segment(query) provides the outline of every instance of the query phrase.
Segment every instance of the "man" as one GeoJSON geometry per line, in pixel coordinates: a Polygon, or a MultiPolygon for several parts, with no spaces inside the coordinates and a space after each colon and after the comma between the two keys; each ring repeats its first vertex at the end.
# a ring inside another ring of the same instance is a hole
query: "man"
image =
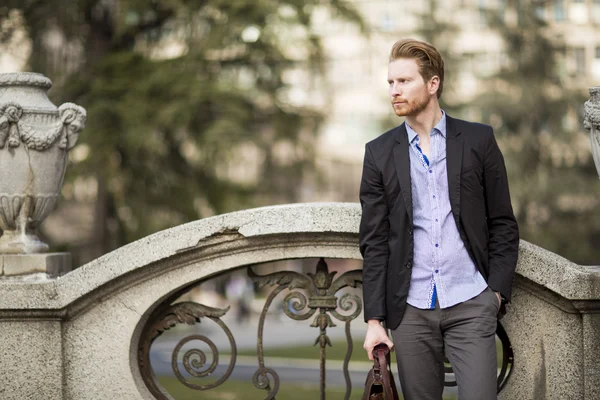
{"type": "Polygon", "coordinates": [[[366,145],[360,196],[362,215],[360,230],[360,249],[364,258],[363,275],[364,314],[368,327],[364,347],[371,360],[373,347],[381,342],[395,348],[402,391],[406,400],[441,400],[444,380],[444,353],[449,357],[458,386],[458,395],[461,400],[497,399],[495,334],[498,316],[505,313],[504,303],[509,300],[518,251],[518,227],[512,210],[504,161],[490,126],[454,119],[441,110],[438,102],[443,90],[444,64],[439,52],[429,43],[408,39],[394,43],[388,69],[389,96],[396,115],[405,117],[405,123],[383,134],[366,145]],[[393,344],[389,339],[382,322],[392,331],[393,344]]]}

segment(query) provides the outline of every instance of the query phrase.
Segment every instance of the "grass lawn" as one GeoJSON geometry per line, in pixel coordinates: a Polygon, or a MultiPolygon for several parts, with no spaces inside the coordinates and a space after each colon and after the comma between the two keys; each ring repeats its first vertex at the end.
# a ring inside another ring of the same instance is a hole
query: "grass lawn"
{"type": "MultiPolygon", "coordinates": [[[[176,400],[263,400],[268,392],[255,388],[252,382],[228,381],[216,388],[205,391],[198,391],[187,388],[173,377],[159,377],[158,380],[162,385],[171,395],[176,400]]],[[[276,398],[282,400],[297,400],[318,399],[320,395],[318,386],[310,385],[282,385],[280,388],[276,398]]],[[[326,391],[326,397],[330,399],[339,400],[343,399],[345,394],[345,389],[341,388],[328,388],[326,391]]],[[[351,400],[360,400],[362,396],[362,388],[354,388],[350,397],[351,400]]],[[[456,396],[444,396],[443,400],[456,400],[456,396]]],[[[401,393],[399,399],[403,399],[401,393]]]]}
{"type": "MultiPolygon", "coordinates": [[[[205,391],[198,391],[190,389],[181,384],[175,377],[159,377],[158,380],[167,391],[177,400],[255,400],[262,400],[266,397],[267,391],[255,388],[252,382],[238,381],[228,381],[216,388],[205,391]]],[[[319,387],[312,385],[288,385],[281,385],[276,398],[282,400],[296,400],[319,399],[319,387]]],[[[326,393],[327,397],[333,399],[344,399],[345,389],[341,388],[327,388],[326,393]]],[[[356,400],[360,400],[362,395],[359,389],[354,389],[349,399],[356,400]]]]}

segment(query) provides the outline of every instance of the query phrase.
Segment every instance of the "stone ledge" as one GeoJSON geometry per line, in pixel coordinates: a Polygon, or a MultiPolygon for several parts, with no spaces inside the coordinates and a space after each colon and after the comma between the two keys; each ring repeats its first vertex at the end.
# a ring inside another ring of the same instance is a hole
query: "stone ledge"
{"type": "MultiPolygon", "coordinates": [[[[243,250],[247,241],[252,238],[255,245],[264,246],[283,241],[286,245],[281,245],[282,259],[296,246],[311,246],[320,247],[327,242],[337,242],[343,237],[344,244],[338,248],[352,249],[350,258],[360,259],[358,248],[358,231],[361,214],[359,203],[305,203],[257,208],[221,215],[192,222],[159,232],[122,247],[95,260],[57,279],[36,282],[12,281],[0,280],[0,310],[14,309],[61,310],[96,292],[101,287],[112,289],[103,294],[109,296],[119,292],[114,283],[131,274],[141,277],[146,275],[144,271],[153,269],[157,275],[169,264],[171,269],[181,267],[181,255],[189,255],[191,260],[201,259],[216,246],[226,246],[217,257],[243,250]],[[302,241],[306,235],[311,235],[310,243],[302,241]]],[[[600,298],[600,272],[597,268],[580,266],[528,242],[521,241],[517,273],[535,283],[568,300],[591,300],[600,298]]],[[[333,246],[320,257],[344,257],[344,251],[335,250],[333,246]]]]}
{"type": "Polygon", "coordinates": [[[569,300],[595,300],[600,299],[600,268],[591,266],[583,266],[572,262],[556,254],[528,242],[521,240],[519,250],[519,259],[517,269],[518,274],[551,291],[569,300]]]}

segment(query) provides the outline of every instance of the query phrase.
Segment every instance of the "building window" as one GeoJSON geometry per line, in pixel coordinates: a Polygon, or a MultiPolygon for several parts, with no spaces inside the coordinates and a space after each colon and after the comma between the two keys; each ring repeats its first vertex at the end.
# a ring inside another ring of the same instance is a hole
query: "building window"
{"type": "Polygon", "coordinates": [[[585,48],[575,48],[574,50],[576,75],[577,74],[585,74],[586,72],[586,65],[585,48]]]}
{"type": "Polygon", "coordinates": [[[542,5],[536,5],[535,8],[535,13],[536,17],[540,20],[545,20],[545,7],[542,5]]]}
{"type": "Polygon", "coordinates": [[[380,22],[380,28],[384,31],[390,32],[391,30],[392,32],[395,27],[395,21],[391,14],[389,12],[385,12],[381,17],[380,22]]]}
{"type": "Polygon", "coordinates": [[[506,1],[508,0],[497,0],[497,3],[495,7],[496,15],[501,21],[505,21],[506,7],[507,9],[506,1]]]}
{"type": "Polygon", "coordinates": [[[555,0],[553,5],[554,17],[555,21],[559,22],[567,20],[566,19],[566,12],[565,7],[564,0],[555,0]]]}
{"type": "Polygon", "coordinates": [[[596,24],[600,23],[600,0],[594,0],[592,7],[592,19],[596,24]]]}
{"type": "Polygon", "coordinates": [[[596,59],[600,59],[600,46],[596,46],[595,49],[595,57],[596,59]]]}
{"type": "Polygon", "coordinates": [[[568,62],[567,59],[568,59],[566,50],[564,47],[562,48],[557,49],[557,58],[556,56],[557,64],[557,69],[559,77],[563,78],[567,76],[569,72],[568,62]]]}
{"type": "Polygon", "coordinates": [[[484,27],[487,26],[488,20],[488,7],[487,0],[479,0],[478,2],[480,25],[484,27]]]}

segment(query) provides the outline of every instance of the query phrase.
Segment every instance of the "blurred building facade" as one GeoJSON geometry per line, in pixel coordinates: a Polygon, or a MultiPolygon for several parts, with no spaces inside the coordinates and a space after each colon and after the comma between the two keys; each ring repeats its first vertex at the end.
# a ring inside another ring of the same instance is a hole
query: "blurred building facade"
{"type": "MultiPolygon", "coordinates": [[[[429,18],[451,25],[455,29],[450,40],[439,38],[447,47],[444,57],[450,73],[445,78],[453,84],[453,90],[444,96],[459,96],[461,101],[470,102],[485,84],[485,79],[498,72],[507,58],[501,36],[488,23],[486,16],[490,11],[498,11],[508,25],[520,17],[504,11],[506,0],[350,0],[367,20],[367,38],[356,27],[334,21],[324,13],[315,25],[323,40],[328,58],[326,80],[312,87],[312,96],[301,94],[298,98],[316,104],[328,113],[319,148],[319,160],[325,184],[316,194],[308,190],[306,200],[357,201],[365,143],[394,126],[390,124],[394,116],[387,95],[387,67],[389,52],[395,40],[406,37],[423,38],[422,32],[429,18]]],[[[537,15],[548,23],[548,35],[566,46],[559,60],[560,72],[571,88],[579,88],[584,91],[600,82],[600,0],[553,0],[537,2],[537,15]]],[[[465,115],[474,119],[477,115],[465,115]]],[[[397,118],[396,124],[403,122],[397,118]]]]}

